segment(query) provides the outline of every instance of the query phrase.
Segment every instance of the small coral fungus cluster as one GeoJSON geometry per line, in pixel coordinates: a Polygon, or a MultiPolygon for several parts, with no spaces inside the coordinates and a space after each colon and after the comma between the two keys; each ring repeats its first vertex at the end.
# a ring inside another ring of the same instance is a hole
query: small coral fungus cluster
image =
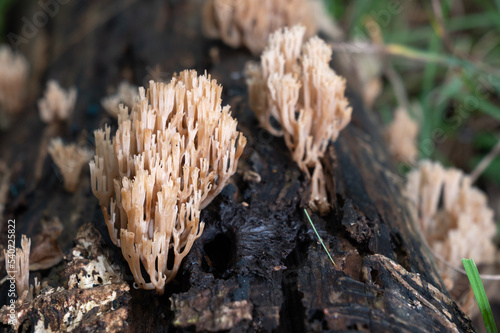
{"type": "MultiPolygon", "coordinates": [[[[472,186],[469,177],[456,169],[446,169],[438,163],[424,161],[408,175],[407,192],[410,199],[417,211],[418,219],[423,235],[433,251],[447,263],[451,265],[460,267],[462,258],[472,258],[480,263],[490,263],[494,261],[496,252],[492,239],[496,233],[496,228],[493,218],[493,211],[487,207],[487,197],[478,189],[472,186]]],[[[458,272],[442,262],[438,262],[439,270],[447,288],[451,290],[458,277],[458,272]]]]}
{"type": "Polygon", "coordinates": [[[106,97],[101,100],[101,104],[104,108],[108,114],[117,119],[119,112],[119,105],[123,104],[128,107],[132,108],[137,97],[138,92],[138,88],[136,86],[132,85],[126,81],[122,81],[117,88],[115,93],[106,97]]]}
{"type": "Polygon", "coordinates": [[[63,144],[62,138],[56,138],[51,140],[48,149],[48,151],[54,162],[58,167],[63,177],[65,190],[69,192],[75,192],[77,188],[79,179],[83,166],[86,165],[93,155],[93,152],[84,147],[80,147],[75,144],[63,144]]]}
{"type": "Polygon", "coordinates": [[[24,56],[15,53],[7,46],[0,46],[0,108],[10,114],[19,112],[23,107],[29,70],[29,66],[28,62],[24,56]]]}
{"type": "Polygon", "coordinates": [[[323,40],[315,36],[303,44],[305,28],[301,26],[281,29],[270,36],[268,45],[262,54],[260,64],[250,63],[246,68],[250,107],[255,113],[262,127],[277,136],[283,136],[293,158],[312,183],[310,207],[325,214],[330,208],[326,191],[323,169],[320,160],[323,156],[330,141],[335,141],[343,128],[350,122],[352,109],[348,105],[348,101],[344,96],[345,80],[334,72],[329,65],[333,53],[323,40]],[[273,127],[272,120],[279,122],[280,128],[273,127]],[[309,168],[313,169],[312,176],[309,168]]]}
{"type": "Polygon", "coordinates": [[[40,284],[36,277],[34,281],[34,285],[29,285],[29,269],[31,240],[24,235],[22,235],[21,248],[16,248],[14,255],[4,250],[5,263],[6,271],[9,276],[15,276],[16,290],[19,298],[19,302],[30,301],[40,292],[40,284]]]}
{"type": "Polygon", "coordinates": [[[418,159],[417,141],[419,128],[418,122],[412,119],[406,109],[399,107],[401,108],[396,109],[392,123],[387,127],[384,134],[387,142],[389,151],[396,161],[411,165],[418,159]]]}
{"type": "Polygon", "coordinates": [[[236,130],[237,121],[232,118],[229,106],[221,108],[221,95],[222,87],[208,76],[197,76],[196,72],[186,70],[175,76],[168,84],[151,82],[148,91],[140,87],[138,98],[131,112],[122,106],[119,112],[116,136],[112,139],[109,127],[95,132],[96,146],[96,157],[90,162],[92,191],[99,200],[112,241],[120,247],[131,269],[137,284],[144,289],[155,289],[159,293],[163,293],[166,284],[174,278],[182,260],[189,251],[195,239],[201,235],[204,225],[200,220],[200,211],[220,192],[236,169],[238,160],[246,143],[245,137],[236,130]],[[174,257],[172,266],[166,264],[171,252],[174,257]],[[145,268],[150,278],[142,276],[141,265],[145,268]]]}
{"type": "Polygon", "coordinates": [[[61,121],[67,121],[73,112],[77,96],[77,92],[75,88],[72,88],[67,91],[60,86],[58,82],[54,80],[50,80],[47,84],[47,88],[44,94],[44,97],[38,101],[40,117],[45,123],[51,123],[61,121]]]}
{"type": "Polygon", "coordinates": [[[227,44],[232,47],[246,46],[253,54],[259,54],[265,47],[269,34],[282,27],[300,24],[307,27],[307,34],[310,36],[316,33],[316,27],[310,11],[308,0],[280,0],[272,1],[250,0],[207,0],[204,8],[203,23],[203,31],[208,37],[221,39],[227,44]]]}

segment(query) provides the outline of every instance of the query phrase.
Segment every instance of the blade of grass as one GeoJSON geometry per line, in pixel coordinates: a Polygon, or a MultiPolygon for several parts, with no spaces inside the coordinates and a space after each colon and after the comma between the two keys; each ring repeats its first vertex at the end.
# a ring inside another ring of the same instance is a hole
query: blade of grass
{"type": "Polygon", "coordinates": [[[484,113],[489,115],[498,120],[500,120],[500,108],[486,100],[465,94],[458,94],[456,96],[458,100],[464,104],[468,111],[475,111],[472,109],[476,109],[484,113]]]}
{"type": "Polygon", "coordinates": [[[335,266],[335,263],[329,252],[326,247],[322,239],[316,229],[306,209],[304,209],[304,211],[315,233],[324,249],[331,261],[334,266],[335,266]]]}
{"type": "MultiPolygon", "coordinates": [[[[483,172],[481,176],[482,176],[489,181],[493,182],[500,186],[500,173],[497,171],[500,170],[500,157],[499,159],[498,157],[493,160],[483,172]]],[[[469,164],[472,168],[476,165],[478,165],[483,158],[483,156],[480,156],[476,155],[471,158],[471,162],[469,164]]],[[[500,222],[499,225],[500,227],[500,222]]]]}
{"type": "Polygon", "coordinates": [[[456,57],[452,55],[437,53],[433,53],[399,44],[386,44],[383,50],[386,54],[402,57],[409,59],[426,62],[433,62],[447,66],[461,68],[473,72],[481,72],[499,77],[500,77],[500,71],[493,67],[485,63],[474,63],[469,60],[456,57]]]}
{"type": "MultiPolygon", "coordinates": [[[[434,85],[434,80],[436,75],[437,67],[437,63],[430,62],[426,64],[424,71],[422,95],[426,95],[430,91],[434,85]]],[[[439,53],[441,47],[441,43],[440,39],[436,34],[432,34],[429,41],[429,53],[439,53]]]]}
{"type": "Polygon", "coordinates": [[[473,72],[482,72],[486,74],[495,76],[495,79],[500,78],[500,71],[497,69],[485,63],[474,63],[465,59],[458,58],[452,55],[432,53],[400,44],[391,44],[377,45],[365,42],[349,43],[336,42],[331,44],[333,51],[336,52],[359,53],[368,54],[374,53],[400,57],[421,62],[431,62],[443,65],[444,66],[460,68],[473,72]]]}
{"type": "Polygon", "coordinates": [[[432,28],[427,25],[422,27],[413,27],[410,29],[400,29],[395,31],[391,31],[387,35],[386,42],[388,43],[403,44],[412,45],[416,43],[421,43],[426,42],[429,38],[429,36],[432,32],[432,28]]]}
{"type": "Polygon", "coordinates": [[[500,153],[500,140],[499,140],[490,152],[482,158],[480,162],[479,162],[471,173],[470,175],[470,179],[471,183],[474,183],[477,179],[492,163],[495,159],[500,153]]]}
{"type": "Polygon", "coordinates": [[[450,32],[451,31],[466,30],[470,29],[485,28],[498,28],[497,22],[495,22],[496,18],[495,13],[483,12],[479,13],[469,14],[461,16],[451,18],[447,26],[450,32]]]}
{"type": "Polygon", "coordinates": [[[500,7],[498,7],[499,1],[497,0],[493,2],[495,3],[489,1],[481,2],[483,1],[478,1],[477,4],[481,6],[484,10],[484,12],[490,13],[496,16],[497,25],[500,26],[500,22],[499,19],[498,14],[496,11],[497,9],[500,13],[500,7]]]}
{"type": "Polygon", "coordinates": [[[448,104],[450,99],[459,94],[463,86],[463,83],[460,76],[454,76],[447,82],[445,82],[437,92],[436,99],[436,104],[439,105],[444,104],[448,104]]]}
{"type": "Polygon", "coordinates": [[[491,308],[486,295],[484,287],[481,281],[477,267],[472,259],[461,259],[466,272],[473,291],[480,310],[488,333],[498,333],[496,325],[493,316],[491,308]]]}

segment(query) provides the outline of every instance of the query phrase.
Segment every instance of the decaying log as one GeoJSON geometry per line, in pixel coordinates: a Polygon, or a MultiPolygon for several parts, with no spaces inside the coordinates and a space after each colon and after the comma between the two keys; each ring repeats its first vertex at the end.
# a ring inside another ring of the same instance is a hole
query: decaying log
{"type": "MultiPolygon", "coordinates": [[[[51,332],[72,331],[96,331],[121,332],[125,328],[129,310],[128,303],[130,297],[128,284],[124,281],[118,266],[110,262],[110,254],[105,252],[101,236],[90,223],[82,226],[75,237],[76,246],[69,250],[60,269],[53,274],[58,276],[47,279],[43,282],[41,292],[30,302],[18,302],[15,307],[17,319],[13,328],[17,331],[30,331],[30,330],[51,332]]],[[[5,324],[9,322],[10,308],[4,306],[0,311],[0,321],[5,324]]]]}
{"type": "MultiPolygon", "coordinates": [[[[335,260],[334,267],[311,230],[303,211],[308,186],[281,139],[272,137],[260,128],[247,103],[246,87],[242,71],[246,61],[253,59],[249,51],[232,49],[220,43],[203,38],[200,31],[200,10],[203,0],[175,1],[123,1],[119,5],[106,1],[75,1],[60,4],[55,15],[19,48],[31,62],[34,81],[26,109],[0,137],[0,156],[11,168],[11,190],[4,217],[15,219],[18,238],[23,233],[33,237],[39,230],[42,216],[58,217],[64,226],[60,244],[67,257],[50,271],[33,272],[55,290],[23,306],[23,327],[72,328],[79,331],[112,331],[151,332],[155,331],[307,332],[329,330],[416,332],[473,331],[470,321],[449,297],[436,271],[431,254],[423,246],[402,192],[401,181],[390,161],[377,124],[355,95],[348,96],[353,110],[353,119],[323,160],[334,209],[330,215],[322,217],[313,215],[312,219],[335,260]],[[76,108],[68,124],[59,128],[57,134],[69,141],[93,141],[92,131],[106,123],[117,126],[100,105],[100,99],[107,95],[107,89],[125,79],[142,86],[150,79],[168,80],[172,73],[186,68],[205,69],[224,86],[224,104],[229,104],[248,142],[237,173],[223,191],[201,214],[206,229],[185,259],[178,276],[161,297],[152,292],[130,288],[133,281],[119,250],[110,242],[97,201],[91,193],[87,170],[82,176],[77,191],[71,196],[64,192],[62,182],[48,156],[43,167],[41,180],[35,182],[35,166],[45,127],[38,115],[35,101],[42,93],[46,79],[57,79],[64,87],[75,86],[79,89],[76,108]],[[117,281],[99,282],[87,289],[69,288],[67,280],[85,268],[78,265],[74,247],[83,246],[81,234],[90,235],[99,254],[88,251],[80,260],[95,260],[103,254],[110,263],[119,267],[117,281]],[[81,308],[80,322],[71,327],[62,319],[70,306],[81,308]],[[94,296],[107,300],[93,307],[83,308],[83,304],[94,296]],[[46,314],[53,306],[55,313],[46,314]],[[110,293],[120,301],[111,300],[110,293]]],[[[10,31],[22,34],[23,17],[30,18],[41,9],[35,1],[23,0],[15,6],[16,19],[11,19],[10,31]]],[[[7,303],[6,285],[1,288],[1,304],[7,303]]]]}

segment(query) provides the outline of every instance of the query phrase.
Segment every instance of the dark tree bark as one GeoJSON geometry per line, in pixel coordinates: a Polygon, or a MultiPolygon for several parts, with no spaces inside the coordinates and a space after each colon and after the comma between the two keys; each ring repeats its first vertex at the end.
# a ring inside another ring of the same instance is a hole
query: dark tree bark
{"type": "MultiPolygon", "coordinates": [[[[16,219],[18,237],[37,234],[42,216],[58,216],[65,227],[59,242],[65,252],[71,249],[79,227],[89,221],[103,235],[105,252],[123,270],[125,281],[133,282],[119,249],[113,247],[106,230],[98,203],[90,191],[88,168],[75,195],[66,194],[49,157],[42,159],[41,180],[35,177],[41,142],[48,131],[39,118],[35,101],[41,94],[47,79],[56,79],[64,86],[77,86],[79,94],[75,111],[69,123],[54,131],[68,141],[85,140],[93,144],[92,132],[106,123],[117,126],[101,108],[100,101],[110,86],[116,86],[124,77],[139,85],[145,85],[149,79],[166,80],[175,72],[189,67],[208,72],[224,86],[223,104],[230,104],[241,130],[249,140],[236,175],[224,190],[202,213],[205,231],[186,258],[176,279],[161,297],[152,292],[133,289],[129,292],[119,285],[123,305],[129,317],[124,324],[89,326],[87,330],[128,330],[132,332],[181,331],[248,331],[305,332],[328,330],[415,332],[473,331],[470,321],[449,297],[436,271],[431,254],[424,248],[402,192],[400,181],[381,138],[379,126],[365,110],[358,97],[352,94],[348,97],[354,110],[352,122],[329,149],[324,162],[335,210],[326,217],[311,216],[335,261],[334,267],[319,244],[303,212],[308,184],[291,157],[282,139],[272,137],[260,127],[248,106],[243,70],[246,61],[255,59],[245,49],[233,50],[219,42],[207,40],[201,35],[200,20],[201,0],[177,1],[73,1],[59,5],[56,14],[20,47],[33,65],[27,108],[0,137],[0,157],[12,167],[12,189],[6,211],[7,217],[16,219]],[[243,176],[251,171],[260,175],[260,182],[243,176]]],[[[22,36],[23,16],[31,21],[34,14],[42,10],[36,1],[25,0],[18,4],[10,21],[12,31],[22,36]]],[[[32,315],[29,319],[33,328],[41,317],[32,315]]],[[[72,261],[67,258],[59,267],[67,267],[72,261]]],[[[35,272],[44,278],[49,272],[35,272]]]]}

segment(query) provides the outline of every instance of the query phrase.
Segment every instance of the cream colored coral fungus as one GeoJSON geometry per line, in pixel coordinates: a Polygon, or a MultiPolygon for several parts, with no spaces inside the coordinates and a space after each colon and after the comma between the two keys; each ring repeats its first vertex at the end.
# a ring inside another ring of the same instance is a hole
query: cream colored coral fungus
{"type": "Polygon", "coordinates": [[[276,31],[270,36],[268,45],[262,55],[260,64],[250,63],[246,70],[250,107],[255,113],[262,127],[274,135],[283,136],[293,158],[298,164],[300,168],[312,181],[310,206],[323,213],[329,210],[329,205],[325,185],[323,170],[320,160],[323,156],[330,141],[336,141],[340,131],[350,122],[352,111],[344,94],[346,81],[330,68],[331,51],[324,41],[317,37],[312,38],[303,45],[305,29],[302,25],[276,31]],[[280,129],[272,125],[272,118],[279,123],[280,129]],[[310,168],[314,169],[311,177],[310,168]]]}
{"type": "Polygon", "coordinates": [[[50,80],[47,84],[47,88],[44,94],[44,97],[38,101],[39,110],[41,119],[46,123],[49,123],[68,120],[72,113],[73,112],[77,96],[77,92],[75,88],[72,88],[67,91],[60,86],[58,82],[54,80],[50,80]]]}
{"type": "Polygon", "coordinates": [[[56,138],[51,140],[48,149],[48,151],[54,162],[58,167],[63,177],[65,190],[69,192],[74,192],[77,187],[82,168],[93,156],[93,152],[83,147],[79,147],[75,144],[64,145],[61,138],[56,138]]]}
{"type": "Polygon", "coordinates": [[[110,115],[116,118],[118,117],[119,109],[119,104],[122,103],[129,108],[133,107],[136,98],[138,94],[138,87],[131,85],[126,81],[122,81],[119,85],[115,94],[110,95],[106,97],[101,100],[101,104],[110,115]]]}
{"type": "Polygon", "coordinates": [[[15,277],[16,289],[18,296],[21,301],[28,301],[32,300],[34,295],[38,294],[40,290],[40,285],[35,277],[35,286],[29,286],[29,261],[31,240],[24,235],[22,235],[21,248],[16,248],[15,255],[4,251],[6,270],[9,275],[15,277]]]}
{"type": "Polygon", "coordinates": [[[203,12],[203,31],[205,35],[211,38],[220,38],[227,44],[232,47],[246,46],[251,52],[257,55],[263,50],[267,42],[268,36],[277,29],[287,26],[291,26],[297,24],[301,24],[307,28],[307,34],[310,36],[316,33],[316,26],[310,11],[309,5],[307,0],[269,0],[265,1],[255,0],[207,0],[203,12]]]}
{"type": "MultiPolygon", "coordinates": [[[[468,176],[456,169],[444,169],[441,164],[428,161],[422,161],[417,168],[409,173],[407,184],[407,193],[416,210],[420,227],[427,242],[438,256],[453,266],[461,267],[461,258],[472,258],[479,263],[490,263],[494,261],[496,252],[492,239],[496,233],[496,228],[493,217],[493,211],[487,206],[487,198],[483,192],[472,186],[468,176]]],[[[438,267],[442,277],[448,289],[452,288],[458,277],[456,271],[438,261],[438,267]]]]}
{"type": "Polygon", "coordinates": [[[402,108],[398,108],[395,113],[393,122],[388,126],[385,132],[385,135],[389,150],[391,154],[398,162],[402,162],[408,164],[412,164],[418,159],[417,140],[418,132],[419,128],[418,123],[411,118],[406,110],[402,108]]]}
{"type": "Polygon", "coordinates": [[[92,188],[93,192],[100,202],[106,224],[113,242],[120,247],[131,269],[137,284],[144,289],[154,289],[162,294],[166,284],[174,278],[182,260],[190,250],[193,243],[202,233],[204,225],[200,220],[200,211],[220,192],[236,169],[238,160],[246,143],[245,137],[236,130],[237,122],[231,116],[229,106],[221,107],[221,87],[207,75],[197,76],[196,71],[186,71],[174,76],[168,84],[151,82],[147,92],[141,86],[138,98],[131,112],[122,106],[119,115],[116,136],[112,139],[109,127],[95,132],[97,154],[90,163],[92,188]],[[167,261],[173,251],[173,266],[167,266],[167,261]],[[150,276],[145,278],[141,271],[141,264],[150,276]]]}
{"type": "Polygon", "coordinates": [[[9,113],[16,113],[23,107],[27,81],[29,72],[29,64],[25,57],[12,51],[10,47],[2,45],[0,48],[0,107],[9,113]]]}

